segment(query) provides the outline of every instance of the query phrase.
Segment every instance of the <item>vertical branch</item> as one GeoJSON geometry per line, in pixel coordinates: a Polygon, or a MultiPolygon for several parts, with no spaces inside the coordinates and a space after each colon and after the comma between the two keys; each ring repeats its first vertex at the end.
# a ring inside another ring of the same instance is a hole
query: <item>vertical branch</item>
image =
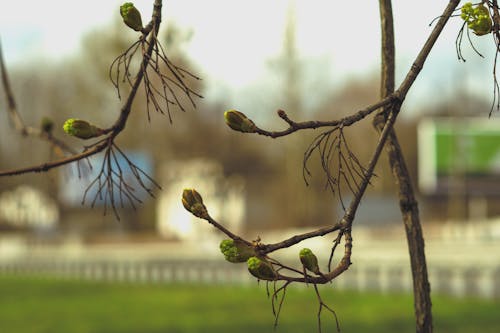
{"type": "MultiPolygon", "coordinates": [[[[393,175],[398,186],[399,203],[404,223],[409,250],[413,283],[415,315],[416,319],[416,332],[420,333],[427,332],[432,332],[432,317],[430,291],[424,247],[424,240],[419,215],[418,204],[412,186],[408,170],[395,131],[391,129],[387,142],[386,149],[393,175]]],[[[394,92],[395,55],[394,46],[394,36],[391,0],[379,0],[382,34],[381,49],[382,47],[381,85],[380,89],[382,99],[394,92]]],[[[383,108],[375,117],[373,123],[374,127],[380,132],[384,126],[391,109],[391,105],[383,108]]]]}
{"type": "Polygon", "coordinates": [[[10,118],[13,122],[16,130],[20,131],[24,136],[28,134],[21,118],[17,111],[16,103],[10,85],[7,72],[5,67],[2,48],[0,42],[0,69],[2,81],[3,86],[7,101],[7,110],[9,113],[10,118]]]}

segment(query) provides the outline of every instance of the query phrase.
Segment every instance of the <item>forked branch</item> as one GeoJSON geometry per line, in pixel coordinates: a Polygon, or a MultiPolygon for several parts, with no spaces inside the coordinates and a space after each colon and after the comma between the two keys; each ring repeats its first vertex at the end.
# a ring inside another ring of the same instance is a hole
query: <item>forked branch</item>
{"type": "MultiPolygon", "coordinates": [[[[107,208],[109,204],[118,219],[117,204],[123,206],[127,203],[133,207],[141,201],[134,191],[137,186],[153,197],[153,188],[160,188],[158,184],[143,170],[133,163],[115,144],[115,140],[124,129],[132,109],[132,105],[137,95],[139,88],[143,84],[146,94],[148,118],[151,104],[156,112],[167,112],[171,122],[170,108],[172,104],[185,111],[180,93],[185,97],[194,108],[194,97],[203,97],[191,89],[186,80],[190,78],[199,79],[198,77],[186,70],[172,63],[167,56],[157,37],[161,22],[162,0],[154,0],[152,19],[144,28],[135,26],[134,30],[142,32],[138,40],[125,50],[110,66],[110,77],[117,90],[119,97],[121,97],[121,84],[125,82],[130,90],[121,108],[119,115],[113,125],[107,128],[99,128],[84,121],[76,119],[70,119],[65,124],[65,130],[68,123],[68,133],[86,139],[96,137],[100,139],[86,146],[81,153],[74,152],[58,139],[54,138],[49,131],[40,132],[24,126],[20,116],[15,110],[15,103],[8,82],[4,64],[1,57],[2,78],[9,105],[9,112],[16,128],[24,135],[31,133],[36,133],[53,144],[70,151],[72,155],[61,159],[33,166],[11,170],[0,171],[0,176],[7,176],[18,175],[33,172],[42,172],[90,157],[103,151],[105,153],[99,174],[90,184],[83,196],[83,201],[93,194],[92,207],[98,201],[102,200],[107,208]],[[120,160],[126,161],[126,168],[135,180],[134,186],[125,178],[125,174],[118,162],[120,160]],[[81,132],[82,125],[93,130],[80,135],[77,130],[81,132]],[[138,54],[137,60],[133,57],[138,54]],[[72,128],[73,124],[78,127],[72,128]],[[137,66],[133,68],[136,62],[137,66]]],[[[129,9],[134,6],[130,3],[124,5],[129,9]]]]}

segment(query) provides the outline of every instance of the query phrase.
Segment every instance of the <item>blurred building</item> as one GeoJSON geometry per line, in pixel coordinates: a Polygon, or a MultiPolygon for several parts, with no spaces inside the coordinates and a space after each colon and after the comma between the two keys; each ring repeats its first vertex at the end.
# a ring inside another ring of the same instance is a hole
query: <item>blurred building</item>
{"type": "Polygon", "coordinates": [[[430,209],[438,216],[457,220],[478,219],[483,219],[500,215],[500,205],[498,205],[500,198],[500,120],[496,119],[463,117],[457,118],[428,118],[421,121],[418,128],[418,179],[419,189],[426,200],[426,207],[430,209]]]}
{"type": "Polygon", "coordinates": [[[212,217],[237,234],[241,233],[246,215],[246,207],[245,186],[243,178],[237,176],[225,177],[220,163],[215,160],[207,159],[193,159],[185,161],[173,161],[165,163],[161,166],[159,179],[165,188],[159,196],[156,208],[157,212],[157,230],[163,237],[200,242],[204,240],[220,238],[220,232],[211,226],[205,221],[195,217],[185,210],[181,202],[182,191],[186,188],[195,188],[200,194],[212,217]]]}
{"type": "Polygon", "coordinates": [[[33,229],[42,232],[55,228],[59,222],[59,208],[56,202],[44,193],[36,188],[26,185],[21,185],[12,190],[0,193],[0,225],[2,230],[14,230],[33,229]]]}

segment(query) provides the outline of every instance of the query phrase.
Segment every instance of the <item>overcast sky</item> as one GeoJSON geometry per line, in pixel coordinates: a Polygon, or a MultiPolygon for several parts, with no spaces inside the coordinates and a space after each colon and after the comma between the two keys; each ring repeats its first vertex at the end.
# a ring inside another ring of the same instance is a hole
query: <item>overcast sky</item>
{"type": "MultiPolygon", "coordinates": [[[[225,87],[237,98],[241,92],[265,76],[270,58],[276,57],[281,52],[285,21],[289,0],[255,0],[251,1],[227,0],[164,0],[163,16],[165,21],[175,21],[179,27],[193,30],[193,37],[187,50],[191,59],[203,69],[203,73],[214,86],[225,87]]],[[[350,2],[346,1],[295,0],[296,8],[297,40],[300,57],[304,60],[322,60],[326,65],[321,74],[333,77],[334,85],[343,82],[348,78],[378,72],[380,35],[377,1],[350,2]]],[[[84,1],[54,0],[50,1],[10,1],[7,10],[0,11],[0,35],[7,63],[12,64],[62,58],[78,51],[81,35],[104,25],[118,12],[121,1],[88,0],[84,1]]],[[[492,81],[484,80],[484,73],[491,73],[493,50],[483,41],[492,42],[489,36],[478,42],[478,48],[487,56],[485,61],[467,52],[468,60],[466,64],[457,61],[454,41],[461,23],[459,18],[454,18],[438,42],[415,87],[414,98],[440,91],[439,95],[450,94],[460,85],[474,90],[491,92],[492,81]]],[[[402,79],[431,30],[428,23],[442,12],[448,1],[442,0],[422,0],[417,3],[409,0],[393,1],[396,30],[398,82],[402,79]]],[[[152,0],[139,0],[134,2],[142,13],[143,21],[147,21],[152,11],[152,0]]]]}

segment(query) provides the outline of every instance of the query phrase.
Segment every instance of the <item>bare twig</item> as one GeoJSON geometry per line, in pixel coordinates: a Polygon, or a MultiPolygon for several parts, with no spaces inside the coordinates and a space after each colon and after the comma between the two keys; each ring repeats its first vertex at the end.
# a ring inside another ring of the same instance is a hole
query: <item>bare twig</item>
{"type": "Polygon", "coordinates": [[[146,109],[148,120],[150,120],[150,114],[151,106],[153,110],[162,114],[167,114],[170,122],[172,123],[171,106],[176,106],[182,111],[187,110],[178,96],[179,92],[186,96],[192,107],[197,107],[193,98],[203,98],[200,94],[191,89],[186,82],[186,79],[191,78],[196,80],[200,80],[200,78],[182,67],[176,65],[167,57],[166,53],[157,36],[157,30],[152,30],[149,40],[145,39],[146,35],[141,36],[133,45],[128,48],[112,62],[109,71],[109,76],[117,91],[119,98],[121,95],[121,83],[125,83],[130,87],[134,86],[131,80],[131,67],[136,55],[140,54],[143,59],[147,59],[147,62],[142,64],[141,71],[144,75],[144,89],[146,100],[146,109]],[[145,50],[152,48],[152,53],[145,50]]]}
{"type": "Polygon", "coordinates": [[[9,118],[13,122],[15,130],[16,130],[23,136],[32,136],[37,137],[50,143],[54,147],[58,148],[65,152],[72,154],[76,154],[76,152],[62,141],[53,135],[51,130],[46,131],[41,129],[41,127],[38,128],[26,125],[23,120],[17,109],[17,106],[14,95],[11,88],[10,82],[5,64],[1,42],[0,43],[0,68],[3,88],[7,102],[7,110],[9,118]]]}
{"type": "Polygon", "coordinates": [[[317,315],[318,323],[318,331],[321,333],[322,331],[321,316],[323,309],[325,309],[329,311],[333,316],[335,320],[337,331],[338,332],[340,332],[340,326],[338,318],[336,312],[325,303],[322,299],[319,292],[318,288],[316,284],[314,284],[314,287],[318,302],[319,306],[317,315]]]}
{"type": "Polygon", "coordinates": [[[100,172],[96,177],[88,186],[83,195],[82,204],[85,202],[88,194],[94,195],[91,205],[93,207],[99,201],[103,201],[105,205],[105,215],[107,206],[110,205],[116,218],[120,220],[116,205],[118,198],[122,209],[125,205],[125,201],[135,209],[135,203],[143,203],[135,192],[137,186],[141,188],[152,197],[154,197],[153,188],[161,189],[160,185],[143,170],[132,162],[114,143],[106,149],[100,172]],[[126,166],[136,183],[132,185],[131,180],[126,179],[125,170],[122,168],[126,166]],[[121,159],[127,164],[122,167],[120,163],[121,159]]]}
{"type": "Polygon", "coordinates": [[[359,183],[363,180],[365,168],[351,150],[344,134],[344,127],[342,126],[336,126],[329,130],[324,131],[315,138],[304,153],[303,166],[303,177],[307,185],[308,183],[307,177],[311,175],[308,167],[308,163],[313,153],[317,151],[320,158],[322,168],[326,176],[326,187],[331,189],[332,193],[338,193],[344,211],[345,207],[342,197],[342,188],[345,186],[354,195],[359,188],[359,183]]]}
{"type": "Polygon", "coordinates": [[[286,130],[280,131],[269,131],[259,128],[256,129],[256,133],[273,138],[283,137],[298,131],[308,129],[314,129],[324,127],[350,126],[364,118],[380,108],[395,101],[395,96],[390,96],[358,111],[354,114],[337,120],[327,121],[314,121],[296,122],[290,119],[284,110],[278,110],[277,112],[278,116],[284,120],[289,126],[286,130]]]}
{"type": "Polygon", "coordinates": [[[495,55],[493,65],[493,80],[494,78],[493,87],[493,99],[489,114],[490,118],[496,105],[497,111],[500,107],[500,86],[498,81],[496,72],[497,66],[498,56],[500,52],[500,16],[498,4],[497,0],[493,0],[489,7],[493,14],[493,37],[495,45],[495,55]]]}
{"type": "Polygon", "coordinates": [[[274,317],[275,317],[274,325],[275,329],[278,325],[278,322],[282,307],[285,299],[286,293],[286,289],[291,282],[287,281],[281,286],[277,289],[276,288],[276,281],[273,282],[274,289],[273,293],[271,296],[272,309],[274,317]],[[280,295],[281,292],[281,297],[280,295]],[[275,303],[278,302],[277,304],[275,303]]]}

